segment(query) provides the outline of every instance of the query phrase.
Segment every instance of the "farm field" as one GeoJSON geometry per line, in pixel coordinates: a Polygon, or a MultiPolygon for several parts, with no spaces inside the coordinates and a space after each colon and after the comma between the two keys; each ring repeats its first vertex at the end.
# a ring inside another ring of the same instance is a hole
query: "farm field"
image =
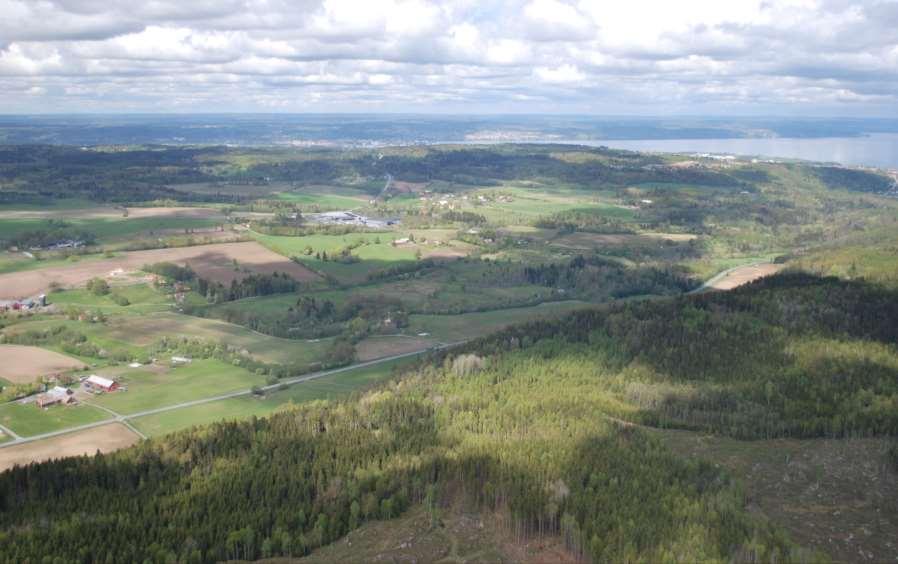
{"type": "Polygon", "coordinates": [[[253,416],[261,417],[303,402],[319,400],[333,400],[343,398],[389,379],[395,369],[411,364],[415,357],[383,362],[373,366],[355,369],[292,385],[285,390],[278,390],[266,393],[265,397],[244,396],[222,400],[201,405],[136,418],[130,421],[135,427],[148,436],[157,436],[216,421],[244,419],[253,416]]]}
{"type": "Polygon", "coordinates": [[[23,444],[10,446],[0,449],[0,473],[17,465],[24,466],[30,463],[75,456],[93,455],[98,452],[105,453],[112,452],[133,445],[139,441],[140,437],[121,423],[110,423],[98,427],[23,444]]]}
{"type": "Polygon", "coordinates": [[[18,402],[11,402],[0,405],[0,423],[21,437],[28,437],[104,420],[112,418],[108,413],[94,407],[82,404],[70,406],[56,405],[41,409],[32,403],[25,404],[18,402]]]}
{"type": "Polygon", "coordinates": [[[92,278],[109,276],[111,272],[121,269],[127,271],[137,270],[148,264],[167,262],[188,265],[201,276],[227,285],[233,280],[242,279],[250,273],[285,273],[300,281],[314,281],[318,276],[305,268],[252,242],[204,245],[200,246],[128,252],[122,253],[114,258],[80,262],[66,266],[55,266],[12,274],[0,274],[0,299],[15,299],[47,292],[52,282],[67,287],[78,287],[92,278]]]}
{"type": "MultiPolygon", "coordinates": [[[[104,394],[84,400],[90,404],[105,407],[123,415],[127,415],[160,407],[169,406],[193,400],[240,390],[248,389],[254,385],[265,385],[265,377],[251,373],[243,368],[212,359],[195,360],[187,365],[170,368],[164,367],[150,367],[117,371],[116,378],[127,391],[118,391],[104,394]]],[[[100,375],[106,374],[103,370],[100,375]]]]}
{"type": "Polygon", "coordinates": [[[0,378],[10,383],[21,384],[33,382],[39,377],[79,369],[85,366],[81,361],[56,352],[37,347],[17,345],[0,344],[0,378]]]}
{"type": "Polygon", "coordinates": [[[138,315],[144,315],[150,313],[168,311],[173,305],[172,298],[147,284],[135,284],[115,287],[109,294],[99,296],[85,289],[64,290],[48,294],[48,303],[64,308],[68,307],[87,308],[93,311],[100,311],[107,314],[138,315]],[[114,298],[124,298],[128,301],[128,305],[119,305],[114,298]]]}

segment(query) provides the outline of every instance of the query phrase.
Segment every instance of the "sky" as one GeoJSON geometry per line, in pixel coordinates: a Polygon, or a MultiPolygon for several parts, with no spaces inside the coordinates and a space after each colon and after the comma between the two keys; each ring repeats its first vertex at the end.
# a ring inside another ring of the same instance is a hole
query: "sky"
{"type": "Polygon", "coordinates": [[[855,2],[839,0],[454,0],[442,2],[419,0],[0,0],[0,113],[105,112],[337,112],[470,113],[562,113],[612,115],[751,115],[893,117],[898,115],[898,0],[855,2]]]}

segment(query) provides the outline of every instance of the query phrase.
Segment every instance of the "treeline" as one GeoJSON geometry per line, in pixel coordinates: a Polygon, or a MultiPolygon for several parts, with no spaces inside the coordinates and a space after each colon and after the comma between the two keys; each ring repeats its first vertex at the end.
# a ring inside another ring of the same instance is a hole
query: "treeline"
{"type": "Polygon", "coordinates": [[[7,246],[15,246],[21,249],[40,248],[45,248],[64,241],[78,241],[82,245],[93,245],[96,240],[95,234],[86,229],[75,227],[71,223],[61,220],[51,219],[46,222],[45,226],[23,232],[9,238],[2,242],[7,246]]]}
{"type": "Polygon", "coordinates": [[[594,384],[606,393],[609,409],[617,417],[648,425],[702,430],[744,438],[796,437],[845,437],[898,435],[898,293],[875,285],[792,273],[766,279],[733,291],[662,300],[631,302],[576,313],[559,321],[534,323],[510,329],[466,347],[480,355],[520,349],[537,354],[547,371],[557,370],[557,363],[569,363],[584,373],[598,374],[594,384]]]}
{"type": "Polygon", "coordinates": [[[229,285],[201,278],[197,278],[195,283],[196,291],[211,303],[222,303],[247,298],[294,292],[303,286],[287,274],[276,272],[272,274],[251,274],[243,278],[232,280],[229,285]]]}
{"type": "Polygon", "coordinates": [[[300,296],[293,305],[287,306],[283,312],[271,313],[254,311],[243,304],[231,306],[225,304],[211,310],[197,313],[210,315],[229,322],[245,326],[258,332],[283,338],[302,339],[341,336],[351,342],[357,342],[369,334],[384,332],[394,333],[408,325],[408,311],[399,299],[378,295],[356,295],[339,305],[329,299],[312,296],[300,296]]]}
{"type": "Polygon", "coordinates": [[[536,227],[559,230],[559,233],[572,233],[577,231],[602,234],[630,234],[634,233],[633,229],[622,221],[604,216],[594,212],[578,210],[570,210],[543,217],[533,222],[536,227]]]}
{"type": "Polygon", "coordinates": [[[209,302],[215,304],[253,297],[295,292],[304,286],[285,273],[275,272],[271,274],[251,274],[239,279],[233,279],[229,285],[199,277],[189,266],[180,266],[172,263],[162,262],[143,266],[143,270],[160,276],[171,282],[187,283],[195,291],[209,302]]]}

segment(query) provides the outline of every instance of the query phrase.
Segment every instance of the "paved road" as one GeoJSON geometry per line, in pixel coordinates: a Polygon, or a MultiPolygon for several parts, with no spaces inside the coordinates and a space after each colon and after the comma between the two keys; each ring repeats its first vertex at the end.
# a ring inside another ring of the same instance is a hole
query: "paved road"
{"type": "MultiPolygon", "coordinates": [[[[14,440],[0,444],[1,448],[27,443],[94,428],[116,422],[124,424],[141,437],[147,437],[131,425],[130,420],[146,416],[252,394],[252,389],[245,389],[232,392],[143,411],[127,415],[123,415],[105,407],[94,404],[88,404],[110,413],[113,418],[96,422],[46,433],[29,437],[21,437],[5,429],[14,440]]],[[[425,353],[433,348],[427,348],[401,354],[394,355],[339,368],[317,372],[282,380],[275,384],[260,387],[264,391],[272,391],[285,384],[290,385],[297,384],[329,376],[340,373],[425,353]]],[[[466,342],[462,341],[435,347],[440,349],[451,347],[466,342]]]]}

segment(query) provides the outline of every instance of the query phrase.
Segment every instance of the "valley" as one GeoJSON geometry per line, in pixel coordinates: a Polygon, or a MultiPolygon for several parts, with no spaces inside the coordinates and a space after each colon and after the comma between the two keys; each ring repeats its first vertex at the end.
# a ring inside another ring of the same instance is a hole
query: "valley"
{"type": "MultiPolygon", "coordinates": [[[[815,164],[652,154],[568,145],[448,145],[312,151],[281,148],[15,148],[1,162],[0,224],[0,418],[0,478],[0,552],[25,560],[53,537],[84,549],[75,531],[85,495],[98,522],[92,535],[112,526],[169,559],[198,561],[308,556],[314,562],[346,557],[524,561],[719,560],[815,560],[819,558],[883,560],[896,545],[894,505],[898,357],[895,328],[898,209],[889,177],[876,171],[815,164]],[[113,486],[101,497],[60,484],[98,475],[113,486]],[[49,529],[6,534],[47,512],[57,515],[49,529]],[[150,517],[164,507],[176,528],[161,528],[150,517]],[[45,172],[32,179],[29,159],[49,163],[45,172]],[[194,512],[216,516],[194,527],[194,512]]],[[[133,543],[104,548],[103,558],[126,562],[144,555],[133,543]]]]}

